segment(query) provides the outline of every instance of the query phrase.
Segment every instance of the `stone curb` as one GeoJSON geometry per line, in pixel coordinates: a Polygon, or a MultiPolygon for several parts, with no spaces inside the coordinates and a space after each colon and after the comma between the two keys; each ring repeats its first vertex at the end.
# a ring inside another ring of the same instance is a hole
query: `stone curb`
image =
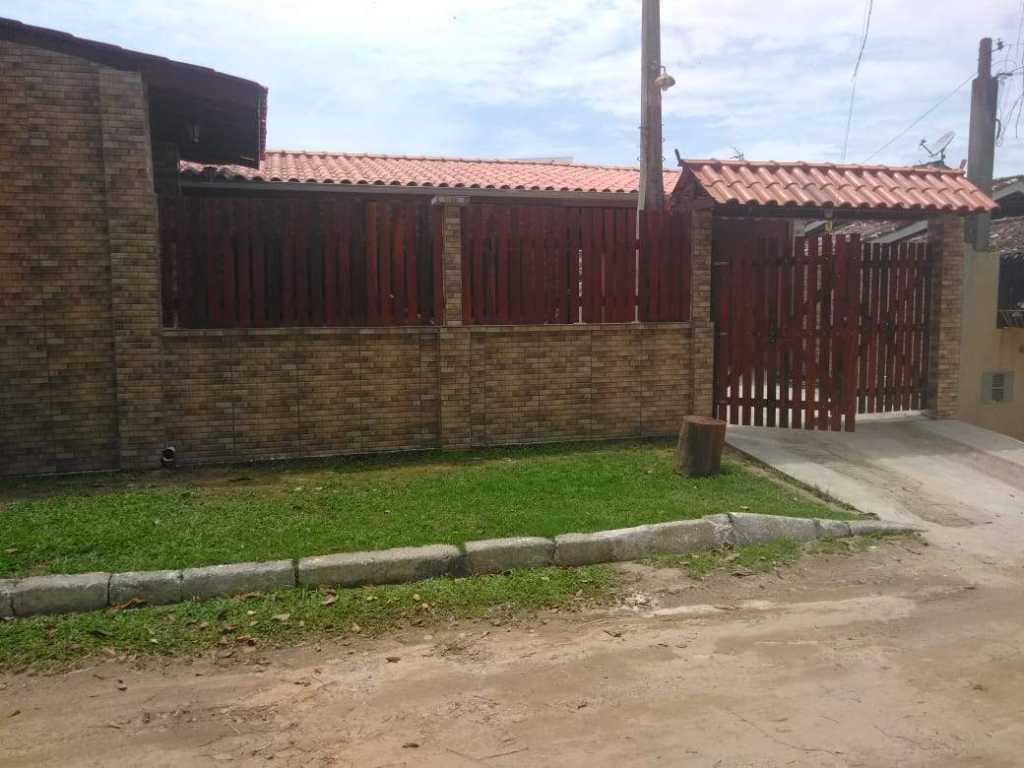
{"type": "Polygon", "coordinates": [[[513,569],[551,566],[554,562],[556,543],[551,539],[536,537],[516,537],[504,539],[496,539],[468,542],[465,546],[465,562],[467,573],[474,575],[493,573],[499,573],[513,569]]]}
{"type": "Polygon", "coordinates": [[[21,579],[0,579],[0,619],[97,610],[136,601],[154,605],[300,586],[329,586],[348,587],[402,583],[444,576],[474,575],[554,565],[573,566],[638,559],[659,555],[686,554],[729,546],[741,546],[783,539],[802,541],[848,537],[855,535],[914,533],[922,529],[874,520],[842,521],[730,512],[702,518],[588,533],[565,533],[554,538],[522,537],[466,542],[464,552],[452,545],[435,545],[307,557],[302,559],[220,565],[175,570],[40,576],[21,579]]]}
{"type": "Polygon", "coordinates": [[[220,596],[227,596],[297,586],[295,562],[291,560],[276,561],[219,565],[186,569],[181,572],[181,595],[184,600],[203,599],[220,596]]]}
{"type": "Polygon", "coordinates": [[[345,587],[401,583],[455,574],[461,559],[461,553],[458,548],[450,545],[431,545],[422,547],[397,548],[377,551],[336,554],[303,558],[298,561],[298,584],[305,586],[336,586],[345,587]]]}

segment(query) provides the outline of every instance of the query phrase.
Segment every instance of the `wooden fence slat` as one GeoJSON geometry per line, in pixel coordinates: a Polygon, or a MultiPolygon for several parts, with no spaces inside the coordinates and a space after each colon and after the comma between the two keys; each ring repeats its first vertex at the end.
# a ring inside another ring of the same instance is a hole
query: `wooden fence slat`
{"type": "Polygon", "coordinates": [[[301,200],[297,208],[297,216],[296,227],[293,234],[295,251],[295,316],[296,324],[301,326],[310,325],[312,316],[310,278],[310,229],[312,225],[311,209],[310,204],[305,200],[301,200]]]}
{"type": "Polygon", "coordinates": [[[238,301],[238,325],[243,328],[250,327],[252,323],[251,316],[251,287],[252,283],[251,268],[251,215],[251,201],[245,197],[234,200],[237,249],[236,277],[238,301]]]}
{"type": "Polygon", "coordinates": [[[806,244],[805,238],[793,238],[792,245],[786,246],[790,249],[794,283],[789,322],[792,341],[790,345],[792,364],[791,372],[792,406],[790,414],[790,426],[795,429],[802,429],[804,413],[804,375],[805,367],[803,350],[804,344],[803,322],[806,299],[804,293],[805,268],[804,251],[806,244]]]}
{"type": "Polygon", "coordinates": [[[502,287],[497,292],[497,321],[506,324],[510,322],[510,295],[512,281],[511,277],[509,256],[511,232],[511,209],[507,207],[502,207],[498,217],[497,248],[497,285],[502,287]]]}
{"type": "Polygon", "coordinates": [[[367,278],[367,322],[371,325],[375,325],[380,321],[382,314],[382,309],[380,305],[380,296],[377,253],[378,249],[378,203],[369,203],[366,207],[366,249],[365,247],[367,278]]]}
{"type": "Polygon", "coordinates": [[[339,220],[337,205],[330,200],[324,200],[319,207],[321,251],[323,269],[324,323],[329,326],[338,326],[339,280],[338,236],[339,220]]]}
{"type": "Polygon", "coordinates": [[[784,408],[784,398],[780,390],[779,371],[780,367],[781,329],[782,325],[781,312],[782,301],[780,295],[779,279],[781,266],[779,249],[780,243],[776,238],[768,240],[770,260],[766,272],[766,292],[767,326],[770,330],[769,344],[767,350],[766,381],[768,410],[766,416],[766,425],[774,428],[779,420],[779,414],[784,408]]]}
{"type": "Polygon", "coordinates": [[[391,206],[390,237],[391,246],[390,251],[390,290],[388,295],[393,318],[396,324],[401,324],[405,321],[406,311],[405,251],[407,240],[405,233],[407,222],[407,211],[404,205],[399,203],[391,206]]]}
{"type": "Polygon", "coordinates": [[[806,372],[804,428],[810,430],[816,429],[818,425],[819,402],[818,383],[818,354],[816,348],[818,344],[819,312],[818,274],[819,264],[819,237],[811,237],[808,241],[808,251],[805,263],[806,271],[807,295],[804,305],[805,341],[804,359],[807,364],[806,372]]]}
{"type": "Polygon", "coordinates": [[[438,325],[444,324],[446,312],[446,302],[444,294],[443,256],[444,246],[444,210],[442,206],[432,206],[429,210],[429,217],[431,229],[431,257],[433,268],[433,303],[431,320],[438,325]]]}
{"type": "Polygon", "coordinates": [[[194,202],[195,198],[184,196],[178,198],[177,215],[176,236],[177,278],[177,321],[180,326],[186,328],[194,327],[194,275],[192,258],[193,250],[193,238],[196,229],[193,225],[194,202]]]}
{"type": "Polygon", "coordinates": [[[332,233],[335,240],[335,252],[337,284],[337,304],[336,315],[338,324],[347,325],[356,321],[356,313],[353,304],[353,295],[354,277],[352,269],[352,255],[351,251],[353,210],[350,204],[337,200],[334,207],[335,225],[332,233]]]}
{"type": "Polygon", "coordinates": [[[845,411],[844,416],[844,427],[846,431],[854,431],[856,416],[858,410],[859,348],[860,339],[858,330],[860,317],[862,276],[860,255],[861,245],[859,234],[853,233],[848,241],[845,256],[846,275],[844,305],[844,336],[845,344],[844,363],[846,374],[843,387],[845,411]]]}

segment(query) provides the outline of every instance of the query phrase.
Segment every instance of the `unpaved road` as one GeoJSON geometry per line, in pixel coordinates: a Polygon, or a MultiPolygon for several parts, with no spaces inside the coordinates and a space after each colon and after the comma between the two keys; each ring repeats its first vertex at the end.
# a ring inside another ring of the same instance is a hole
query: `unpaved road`
{"type": "Polygon", "coordinates": [[[495,627],[484,622],[400,633],[384,638],[265,653],[223,667],[211,660],[138,668],[109,662],[59,677],[0,677],[0,766],[107,766],[497,766],[690,766],[760,768],[780,766],[1024,766],[1024,572],[1021,561],[986,562],[960,548],[928,546],[903,539],[857,555],[813,555],[777,575],[738,577],[724,572],[698,583],[675,571],[625,567],[642,601],[584,614],[552,615],[514,627],[495,627]]]}

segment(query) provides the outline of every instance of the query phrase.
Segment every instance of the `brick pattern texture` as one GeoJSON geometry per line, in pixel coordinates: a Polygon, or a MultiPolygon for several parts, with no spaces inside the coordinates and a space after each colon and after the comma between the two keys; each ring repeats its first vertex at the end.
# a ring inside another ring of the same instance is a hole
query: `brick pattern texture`
{"type": "Polygon", "coordinates": [[[714,347],[715,331],[712,319],[711,305],[712,265],[712,214],[710,209],[699,209],[692,212],[691,230],[692,252],[691,256],[692,272],[690,367],[692,373],[690,415],[712,416],[714,395],[714,347]]]}
{"type": "Polygon", "coordinates": [[[929,347],[928,409],[935,418],[956,418],[959,413],[959,378],[963,281],[964,239],[964,220],[960,217],[948,215],[928,220],[928,239],[933,246],[936,259],[932,272],[932,305],[929,347]]]}
{"type": "MultiPolygon", "coordinates": [[[[0,99],[5,117],[0,123],[0,175],[5,191],[0,196],[0,474],[63,472],[108,469],[118,466],[119,445],[111,286],[111,270],[105,139],[117,129],[103,120],[104,94],[114,82],[101,83],[100,67],[69,56],[0,41],[0,99]]],[[[113,79],[130,80],[133,76],[110,71],[113,79]]]]}
{"type": "Polygon", "coordinates": [[[282,458],[437,447],[438,443],[438,331],[434,329],[308,329],[164,331],[164,432],[183,463],[282,458]]]}
{"type": "Polygon", "coordinates": [[[689,336],[686,325],[524,326],[444,328],[164,331],[164,432],[182,464],[435,448],[463,448],[520,443],[675,434],[689,407],[689,336]]]}

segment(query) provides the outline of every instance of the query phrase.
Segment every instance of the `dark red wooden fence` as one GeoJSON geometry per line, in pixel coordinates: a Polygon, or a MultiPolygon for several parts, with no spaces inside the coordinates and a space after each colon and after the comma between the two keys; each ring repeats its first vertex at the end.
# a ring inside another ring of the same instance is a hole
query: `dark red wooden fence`
{"type": "Polygon", "coordinates": [[[378,203],[336,196],[309,195],[284,197],[230,196],[185,196],[161,200],[161,249],[164,326],[188,328],[229,328],[234,327],[404,325],[429,324],[440,316],[441,215],[426,202],[378,203]]]}
{"type": "Polygon", "coordinates": [[[636,211],[622,208],[471,205],[462,211],[463,321],[468,324],[582,323],[649,321],[683,321],[689,319],[691,266],[688,215],[679,213],[643,214],[638,241],[636,211]]]}
{"type": "Polygon", "coordinates": [[[932,267],[929,246],[925,243],[901,243],[897,244],[865,244],[861,255],[859,295],[860,299],[860,323],[857,404],[860,413],[918,410],[925,407],[928,365],[932,267]]]}
{"type": "Polygon", "coordinates": [[[923,409],[927,384],[931,263],[927,244],[862,245],[858,236],[789,237],[785,223],[724,220],[716,223],[713,238],[713,303],[717,334],[715,356],[715,414],[730,423],[828,430],[853,430],[857,413],[923,409]]]}

